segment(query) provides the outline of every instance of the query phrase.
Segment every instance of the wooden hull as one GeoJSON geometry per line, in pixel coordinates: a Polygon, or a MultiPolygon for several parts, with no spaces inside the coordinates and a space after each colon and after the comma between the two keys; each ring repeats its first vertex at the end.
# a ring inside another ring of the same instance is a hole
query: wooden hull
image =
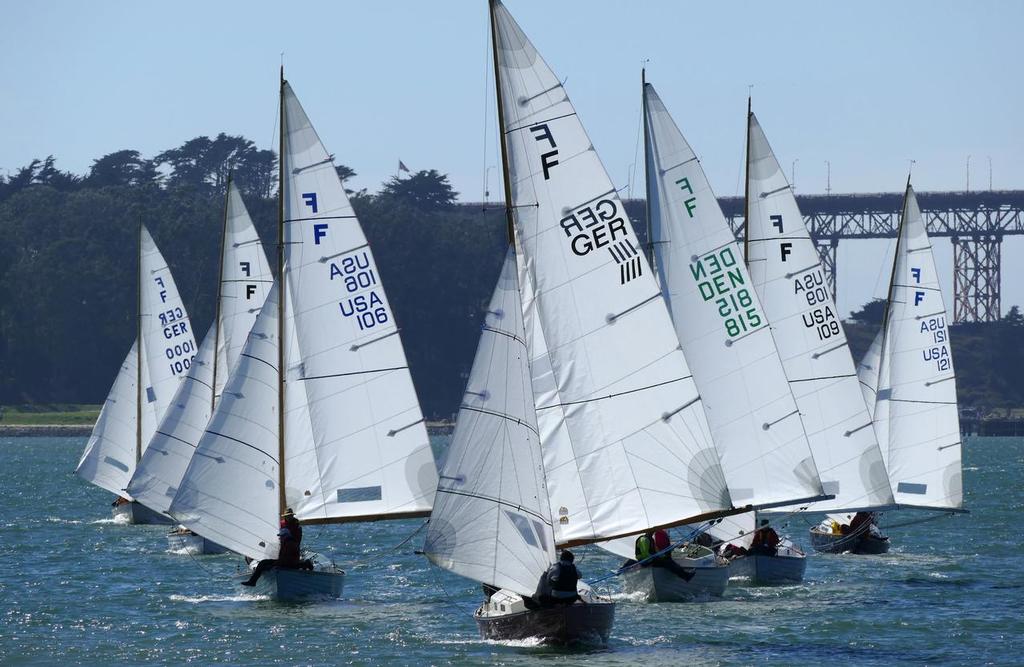
{"type": "Polygon", "coordinates": [[[274,568],[261,576],[254,589],[258,593],[267,595],[278,601],[289,602],[340,598],[343,591],[345,573],[340,570],[298,570],[274,568]]]}
{"type": "Polygon", "coordinates": [[[135,501],[114,506],[112,513],[113,518],[118,521],[134,525],[174,525],[171,518],[150,509],[135,501]]]}
{"type": "Polygon", "coordinates": [[[692,567],[696,574],[688,582],[664,567],[638,567],[623,574],[623,585],[625,592],[632,594],[643,593],[648,602],[682,602],[711,597],[721,597],[725,592],[730,575],[728,566],[723,564],[693,566],[680,562],[685,567],[692,567]]]}
{"type": "Polygon", "coordinates": [[[532,610],[519,611],[502,615],[483,615],[479,609],[474,616],[483,639],[495,640],[517,640],[537,638],[545,643],[560,644],[587,643],[606,643],[614,622],[615,604],[610,602],[600,602],[584,603],[578,601],[570,605],[532,610]]]}
{"type": "Polygon", "coordinates": [[[826,553],[882,554],[887,553],[889,549],[889,538],[885,536],[879,537],[867,533],[857,536],[843,536],[816,530],[812,528],[810,532],[812,546],[816,551],[826,553]]]}
{"type": "Polygon", "coordinates": [[[173,551],[186,553],[194,555],[210,555],[228,553],[228,549],[210,540],[190,532],[186,533],[176,531],[167,534],[168,548],[173,551]]]}
{"type": "Polygon", "coordinates": [[[745,555],[734,558],[729,565],[730,577],[747,579],[750,583],[758,585],[774,585],[799,583],[803,581],[806,569],[806,555],[745,555]]]}

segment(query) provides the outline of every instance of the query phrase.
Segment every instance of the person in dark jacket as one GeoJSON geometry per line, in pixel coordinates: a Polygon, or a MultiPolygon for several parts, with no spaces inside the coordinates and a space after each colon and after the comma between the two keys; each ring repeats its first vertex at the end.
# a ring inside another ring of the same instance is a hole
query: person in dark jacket
{"type": "Polygon", "coordinates": [[[302,536],[302,527],[296,517],[294,512],[291,508],[287,508],[285,512],[281,515],[280,528],[287,528],[291,534],[297,545],[301,548],[302,536]]]}
{"type": "Polygon", "coordinates": [[[665,568],[672,572],[685,581],[690,581],[695,575],[695,570],[691,568],[685,568],[679,564],[673,559],[671,551],[667,551],[671,546],[671,541],[667,532],[663,529],[659,529],[653,533],[654,553],[665,551],[665,553],[654,557],[651,561],[651,566],[665,568]]]}
{"type": "Polygon", "coordinates": [[[777,533],[769,524],[768,520],[761,520],[761,527],[756,530],[752,538],[752,543],[749,552],[755,555],[775,556],[781,541],[777,533]]]}
{"type": "Polygon", "coordinates": [[[533,598],[544,607],[550,607],[557,604],[564,605],[569,605],[575,602],[578,598],[577,584],[581,576],[579,571],[574,564],[574,556],[568,549],[561,551],[560,560],[554,564],[542,575],[533,598]]]}
{"type": "Polygon", "coordinates": [[[302,559],[298,543],[287,528],[281,528],[278,533],[280,544],[278,558],[261,560],[253,571],[249,579],[241,583],[245,586],[254,586],[265,572],[275,567],[283,569],[300,569],[313,570],[313,565],[311,561],[302,559]]]}

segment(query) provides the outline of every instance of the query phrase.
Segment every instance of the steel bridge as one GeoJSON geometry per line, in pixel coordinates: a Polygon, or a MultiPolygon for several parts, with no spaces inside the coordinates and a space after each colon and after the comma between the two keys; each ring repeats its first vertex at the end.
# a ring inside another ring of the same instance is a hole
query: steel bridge
{"type": "MultiPolygon", "coordinates": [[[[956,322],[981,322],[998,320],[1001,316],[1000,288],[1001,282],[1001,245],[1005,235],[1024,235],[1024,191],[981,191],[977,192],[924,192],[916,194],[931,237],[950,237],[954,251],[954,318],[956,322]]],[[[835,296],[836,252],[840,239],[895,238],[902,207],[903,193],[875,194],[825,195],[797,195],[799,206],[821,256],[830,284],[835,296]]],[[[737,235],[743,232],[743,198],[720,198],[723,210],[737,235]]]]}

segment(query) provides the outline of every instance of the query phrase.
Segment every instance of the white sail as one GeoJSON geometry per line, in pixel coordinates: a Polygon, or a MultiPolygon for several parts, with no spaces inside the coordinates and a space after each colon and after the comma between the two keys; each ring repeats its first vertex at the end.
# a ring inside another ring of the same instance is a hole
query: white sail
{"type": "Polygon", "coordinates": [[[648,204],[657,269],[680,342],[698,384],[734,505],[771,506],[816,497],[824,493],[799,413],[782,366],[763,307],[751,283],[740,248],[728,226],[697,159],[651,85],[644,88],[648,132],[647,151],[648,204]]]}
{"type": "Polygon", "coordinates": [[[882,345],[875,419],[886,440],[881,444],[888,449],[887,466],[896,501],[901,505],[934,508],[961,508],[962,502],[961,441],[957,406],[956,385],[944,304],[925,223],[912,188],[908,183],[882,345]]]}
{"type": "Polygon", "coordinates": [[[427,515],[437,484],[437,474],[424,422],[393,313],[388,303],[372,253],[330,157],[287,82],[282,87],[284,153],[282,157],[285,237],[285,301],[294,312],[297,343],[288,347],[299,356],[289,356],[285,381],[289,391],[286,411],[293,391],[302,392],[307,399],[311,438],[299,440],[286,432],[286,470],[289,502],[302,521],[354,520],[427,515]]]}
{"type": "Polygon", "coordinates": [[[259,312],[275,279],[260,239],[238,189],[233,181],[229,181],[226,198],[225,223],[219,282],[217,351],[216,356],[216,380],[215,395],[219,397],[259,312]]]}
{"type": "Polygon", "coordinates": [[[492,4],[503,121],[514,224],[524,273],[520,273],[537,408],[542,436],[552,431],[542,424],[550,411],[562,437],[543,442],[548,488],[559,544],[596,541],[731,508],[700,401],[659,292],[626,213],[562,85],[500,1],[492,4]]]}
{"type": "Polygon", "coordinates": [[[134,468],[136,453],[137,386],[137,345],[133,344],[122,364],[98,417],[89,440],[75,471],[77,475],[90,482],[115,494],[123,494],[134,468]]]}
{"type": "Polygon", "coordinates": [[[231,550],[254,559],[276,558],[279,505],[278,374],[278,291],[275,284],[255,322],[233,372],[189,463],[169,510],[175,520],[197,533],[231,550]]]}
{"type": "Polygon", "coordinates": [[[849,347],[818,254],[797,205],[796,199],[755,115],[750,112],[748,132],[746,255],[748,271],[767,320],[771,323],[773,337],[800,414],[825,492],[836,498],[814,504],[815,511],[875,507],[892,504],[893,497],[870,415],[865,407],[849,347]]]}
{"type": "Polygon", "coordinates": [[[153,424],[143,433],[142,450],[146,447],[183,379],[186,375],[197,352],[197,347],[189,318],[168,266],[148,231],[141,227],[141,249],[140,290],[142,357],[149,373],[149,381],[141,392],[143,411],[153,424]]]}
{"type": "Polygon", "coordinates": [[[247,336],[273,282],[273,277],[262,244],[233,182],[229,182],[227,192],[216,320],[207,334],[185,380],[180,384],[177,392],[148,446],[128,487],[129,492],[146,506],[159,512],[167,512],[190,460],[211,416],[215,400],[222,392],[230,370],[236,364],[247,336]]]}
{"type": "Polygon", "coordinates": [[[139,252],[139,302],[138,327],[142,338],[137,339],[121,368],[84,452],[76,473],[101,487],[128,498],[126,489],[144,452],[183,378],[188,373],[197,350],[189,318],[168,266],[145,226],[140,228],[139,252]],[[140,357],[142,385],[140,391],[138,383],[140,357]],[[136,428],[141,414],[141,428],[136,428]]]}
{"type": "Polygon", "coordinates": [[[514,253],[509,250],[486,314],[483,329],[449,449],[442,469],[423,551],[432,562],[462,576],[531,596],[541,576],[556,557],[535,409],[514,253]]]}
{"type": "MultiPolygon", "coordinates": [[[[857,367],[858,378],[864,400],[869,414],[873,417],[877,395],[879,366],[881,359],[881,351],[884,332],[884,327],[878,331],[869,348],[865,353],[857,367]]],[[[883,456],[887,456],[887,447],[881,447],[883,456]]],[[[880,442],[887,441],[879,434],[878,438],[880,442]]]]}
{"type": "Polygon", "coordinates": [[[213,395],[214,332],[211,325],[185,379],[181,384],[153,437],[145,451],[127,487],[129,494],[148,508],[164,514],[168,511],[190,460],[211,416],[213,395]]]}

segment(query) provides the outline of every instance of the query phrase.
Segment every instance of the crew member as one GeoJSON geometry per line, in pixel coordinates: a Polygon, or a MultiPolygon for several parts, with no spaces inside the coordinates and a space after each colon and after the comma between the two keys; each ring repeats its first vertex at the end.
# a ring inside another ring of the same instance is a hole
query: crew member
{"type": "Polygon", "coordinates": [[[280,544],[278,559],[264,559],[259,562],[248,580],[241,583],[245,586],[255,586],[260,577],[267,571],[275,567],[283,569],[300,569],[313,570],[312,561],[301,559],[298,542],[293,537],[288,528],[281,528],[278,533],[280,544]]]}
{"type": "Polygon", "coordinates": [[[570,605],[578,599],[577,585],[581,576],[579,571],[574,564],[574,555],[566,549],[561,552],[559,561],[555,563],[542,575],[533,598],[544,607],[550,607],[556,605],[570,605]]]}

